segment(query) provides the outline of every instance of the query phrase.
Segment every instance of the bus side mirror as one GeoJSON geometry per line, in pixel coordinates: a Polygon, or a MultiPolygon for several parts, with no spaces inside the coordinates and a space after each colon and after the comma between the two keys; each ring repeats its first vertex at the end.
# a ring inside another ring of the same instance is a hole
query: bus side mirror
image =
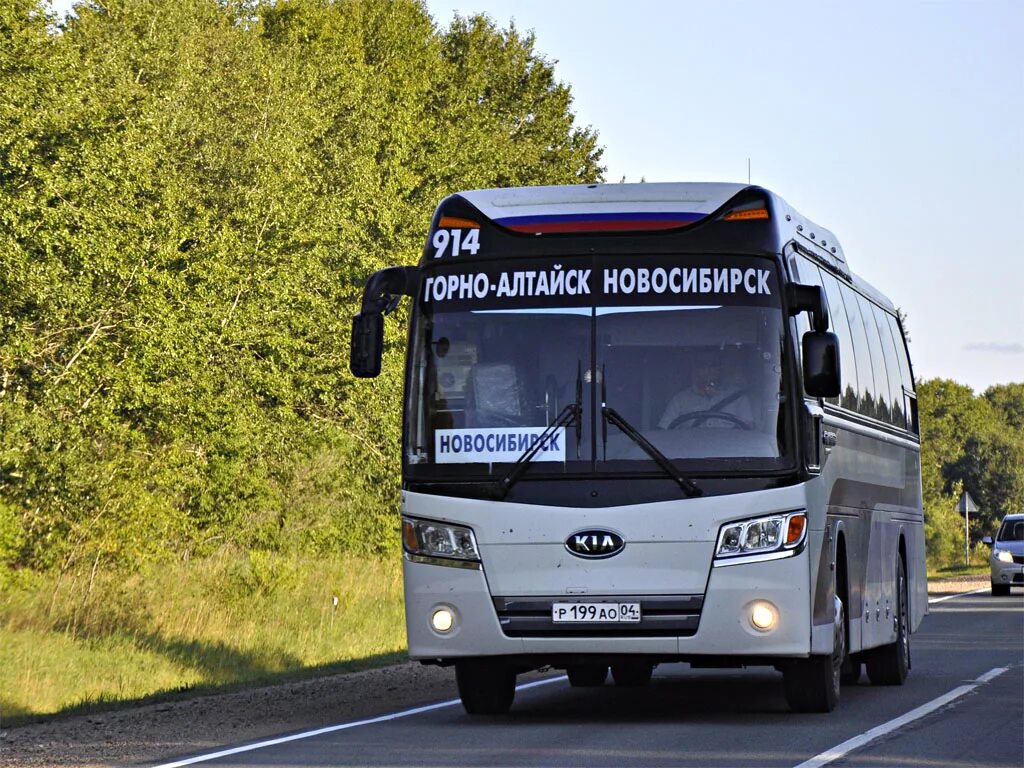
{"type": "Polygon", "coordinates": [[[821,331],[812,331],[804,334],[802,339],[804,389],[810,396],[826,398],[839,396],[841,391],[838,337],[834,333],[821,331]]]}
{"type": "Polygon", "coordinates": [[[381,369],[383,346],[383,316],[393,312],[403,295],[413,297],[419,289],[420,277],[418,267],[390,267],[378,271],[370,276],[364,288],[360,313],[353,317],[350,352],[350,370],[357,378],[373,378],[379,375],[381,369]]]}
{"type": "Polygon", "coordinates": [[[379,375],[381,370],[383,347],[383,315],[379,312],[362,312],[353,317],[352,324],[350,359],[350,369],[354,376],[361,378],[373,378],[379,375]]]}
{"type": "Polygon", "coordinates": [[[829,308],[827,296],[821,286],[790,283],[786,287],[786,295],[789,315],[795,315],[807,310],[811,315],[811,328],[817,332],[826,332],[829,328],[829,308]]]}

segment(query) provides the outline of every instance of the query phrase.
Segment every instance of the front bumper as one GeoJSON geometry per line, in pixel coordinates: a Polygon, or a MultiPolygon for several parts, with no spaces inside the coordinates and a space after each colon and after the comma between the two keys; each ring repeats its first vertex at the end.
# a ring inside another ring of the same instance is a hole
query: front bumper
{"type": "MultiPolygon", "coordinates": [[[[666,658],[695,656],[734,657],[806,657],[811,651],[811,622],[807,551],[793,557],[761,563],[741,563],[711,569],[706,595],[700,596],[700,608],[695,630],[673,635],[624,629],[619,635],[604,628],[590,632],[584,626],[567,637],[565,632],[526,636],[503,629],[484,571],[445,567],[406,560],[404,566],[409,653],[412,659],[449,661],[458,658],[501,655],[533,657],[542,665],[547,657],[578,654],[644,654],[666,658]],[[757,631],[749,620],[754,601],[770,602],[779,614],[776,626],[768,632],[757,631]],[[432,629],[429,617],[441,606],[450,609],[455,617],[454,627],[445,634],[432,629]]],[[[612,596],[552,595],[549,599],[582,601],[607,599],[628,600],[633,596],[625,592],[612,596]]],[[[496,596],[510,600],[515,595],[496,596]]]]}
{"type": "Polygon", "coordinates": [[[994,585],[1013,585],[1024,586],[1024,564],[1013,562],[1007,563],[990,556],[991,576],[991,583],[994,585]]]}

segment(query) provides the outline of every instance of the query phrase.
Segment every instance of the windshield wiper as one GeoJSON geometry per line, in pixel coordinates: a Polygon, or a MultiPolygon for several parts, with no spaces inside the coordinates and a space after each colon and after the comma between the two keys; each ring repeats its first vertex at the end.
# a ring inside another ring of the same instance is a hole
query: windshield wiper
{"type": "Polygon", "coordinates": [[[703,492],[693,481],[683,476],[666,456],[652,444],[634,427],[628,422],[614,409],[602,403],[602,410],[603,423],[611,422],[630,438],[676,482],[688,497],[702,496],[703,492]]]}
{"type": "Polygon", "coordinates": [[[520,455],[511,469],[501,480],[495,482],[492,488],[492,496],[499,500],[504,499],[510,489],[521,477],[525,473],[533,459],[556,430],[571,423],[575,423],[577,456],[578,459],[582,425],[582,377],[581,366],[578,361],[578,370],[576,386],[576,401],[568,404],[562,410],[537,438],[535,442],[520,455]]]}

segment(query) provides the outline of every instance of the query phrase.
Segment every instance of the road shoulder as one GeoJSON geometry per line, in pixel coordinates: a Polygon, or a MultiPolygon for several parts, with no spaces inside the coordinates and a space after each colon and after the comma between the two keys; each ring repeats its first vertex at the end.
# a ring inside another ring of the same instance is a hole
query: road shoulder
{"type": "MultiPolygon", "coordinates": [[[[457,697],[452,670],[409,663],[260,688],[209,695],[181,701],[168,701],[106,712],[47,719],[36,723],[0,730],[0,766],[7,768],[42,768],[50,766],[101,766],[140,763],[150,764],[181,755],[215,749],[227,744],[240,744],[292,732],[326,726],[457,697]]],[[[929,583],[930,599],[987,588],[988,578],[968,577],[929,583]]]]}

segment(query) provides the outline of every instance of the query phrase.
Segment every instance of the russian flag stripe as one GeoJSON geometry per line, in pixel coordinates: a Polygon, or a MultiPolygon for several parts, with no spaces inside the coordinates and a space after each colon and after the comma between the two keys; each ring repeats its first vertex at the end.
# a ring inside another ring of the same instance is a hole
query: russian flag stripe
{"type": "Polygon", "coordinates": [[[677,228],[689,225],[703,218],[708,214],[691,212],[623,212],[621,213],[591,213],[524,216],[495,219],[497,224],[517,232],[548,233],[654,230],[677,228]]]}

